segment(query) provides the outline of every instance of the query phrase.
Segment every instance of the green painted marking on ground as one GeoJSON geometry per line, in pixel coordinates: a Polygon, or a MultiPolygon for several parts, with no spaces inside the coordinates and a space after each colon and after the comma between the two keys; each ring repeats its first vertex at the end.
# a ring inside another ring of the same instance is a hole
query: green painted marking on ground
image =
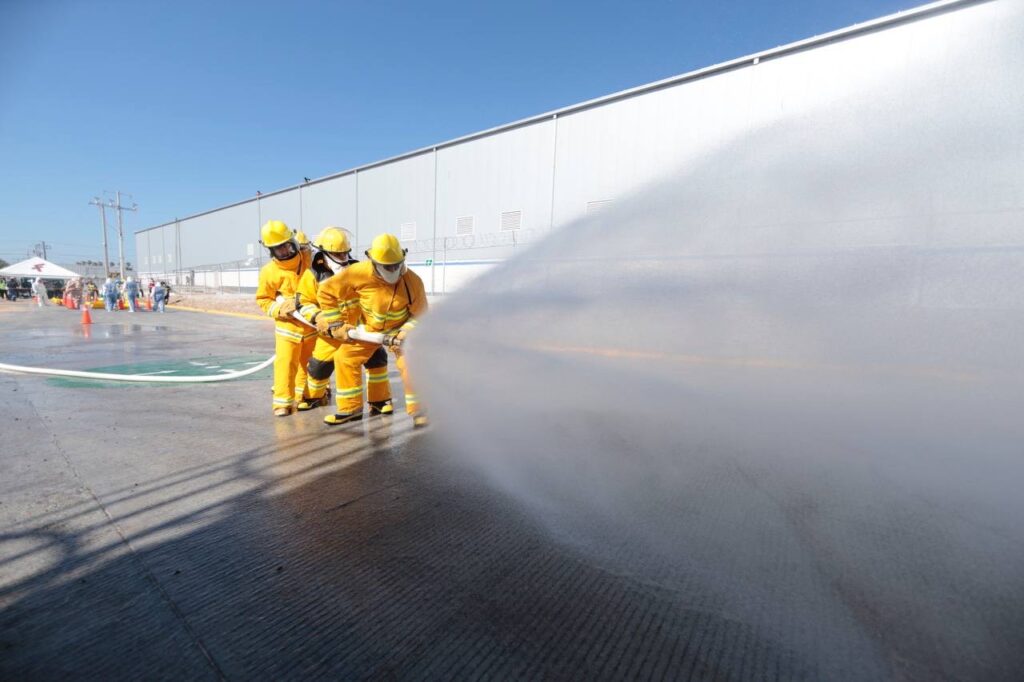
{"type": "MultiPolygon", "coordinates": [[[[266,359],[262,357],[244,356],[206,357],[184,359],[162,360],[86,368],[81,371],[128,375],[153,373],[154,377],[167,376],[207,376],[225,374],[223,370],[238,371],[248,369],[266,359]]],[[[77,388],[98,388],[131,387],[145,388],[179,386],[187,384],[163,383],[142,383],[58,377],[47,378],[47,383],[54,386],[77,388]]],[[[270,366],[261,371],[232,381],[264,380],[272,375],[273,368],[270,366]]]]}

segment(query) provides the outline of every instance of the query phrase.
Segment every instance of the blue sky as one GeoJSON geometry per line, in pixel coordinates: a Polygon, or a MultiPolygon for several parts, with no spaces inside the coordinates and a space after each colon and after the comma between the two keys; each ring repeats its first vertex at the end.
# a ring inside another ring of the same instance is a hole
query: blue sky
{"type": "Polygon", "coordinates": [[[140,210],[126,214],[129,260],[133,261],[134,230],[290,185],[440,141],[920,5],[912,0],[728,2],[453,2],[161,2],[0,0],[0,258],[19,261],[34,244],[45,239],[51,260],[69,263],[102,255],[98,210],[87,202],[105,189],[131,192],[140,210]]]}

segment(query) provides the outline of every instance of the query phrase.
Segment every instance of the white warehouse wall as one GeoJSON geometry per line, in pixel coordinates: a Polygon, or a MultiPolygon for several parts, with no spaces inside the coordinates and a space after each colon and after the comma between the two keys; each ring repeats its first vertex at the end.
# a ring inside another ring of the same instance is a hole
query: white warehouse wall
{"type": "MultiPolygon", "coordinates": [[[[1006,56],[993,53],[979,37],[1015,33],[1024,40],[1024,8],[1013,0],[937,4],[872,27],[863,26],[680,77],[674,80],[539,117],[294,188],[135,234],[140,272],[167,273],[227,262],[217,270],[237,270],[238,287],[255,286],[255,268],[266,258],[255,242],[261,220],[280,219],[313,237],[326,224],[338,224],[354,232],[360,252],[375,234],[389,230],[404,238],[412,264],[433,292],[449,292],[554,228],[569,227],[589,211],[613,204],[674,172],[685,178],[687,169],[729,144],[741,144],[746,135],[782,122],[792,126],[848,101],[866,107],[865,124],[900,126],[900,112],[928,107],[936,95],[909,74],[948,73],[948,87],[956,87],[957,79],[984,80],[1008,70],[1024,74],[1024,61],[1006,65],[1006,56]],[[948,63],[951,45],[973,41],[968,62],[948,63]],[[865,104],[858,95],[870,87],[875,99],[865,104]]],[[[966,211],[1003,210],[1007,226],[1020,220],[1024,179],[1020,165],[1007,169],[1007,182],[967,196],[945,177],[935,177],[934,224],[919,239],[937,243],[1006,242],[1007,230],[996,230],[988,235],[969,232],[955,216],[966,211]]],[[[822,245],[880,244],[898,232],[894,207],[849,201],[847,215],[822,214],[807,217],[823,221],[822,245]]],[[[804,131],[808,140],[828,139],[828,125],[815,124],[804,131]]],[[[907,135],[935,137],[934,144],[943,145],[944,130],[915,129],[907,135]]],[[[737,197],[737,217],[748,221],[741,197],[737,197]]],[[[880,161],[900,150],[875,150],[880,161]]],[[[1021,140],[1007,140],[1021,148],[1021,140]]]]}

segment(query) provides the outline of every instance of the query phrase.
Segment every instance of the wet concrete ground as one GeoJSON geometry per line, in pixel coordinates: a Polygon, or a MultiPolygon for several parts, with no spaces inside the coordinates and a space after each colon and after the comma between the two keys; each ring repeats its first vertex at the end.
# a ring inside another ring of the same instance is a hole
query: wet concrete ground
{"type": "MultiPolygon", "coordinates": [[[[922,680],[936,671],[916,661],[881,671],[837,651],[834,669],[820,667],[828,652],[811,659],[730,613],[698,586],[681,590],[601,567],[548,535],[532,519],[446,455],[435,431],[413,432],[405,415],[334,428],[321,425],[323,409],[281,420],[270,417],[269,371],[248,381],[188,386],[123,386],[0,374],[5,416],[0,463],[0,678],[7,679],[392,679],[795,679],[892,677],[922,680]]],[[[273,350],[267,322],[173,311],[164,315],[95,312],[88,339],[73,312],[55,308],[36,310],[23,304],[0,304],[0,355],[6,363],[81,369],[122,365],[152,371],[189,366],[203,372],[265,359],[273,350]]],[[[993,634],[998,661],[974,661],[963,670],[990,672],[989,680],[1012,675],[1021,620],[1012,620],[1012,600],[1008,630],[993,634]]]]}

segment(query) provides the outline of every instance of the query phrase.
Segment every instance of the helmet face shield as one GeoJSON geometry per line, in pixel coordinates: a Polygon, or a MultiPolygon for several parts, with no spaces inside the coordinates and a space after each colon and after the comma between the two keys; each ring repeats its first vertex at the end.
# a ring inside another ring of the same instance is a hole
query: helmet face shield
{"type": "Polygon", "coordinates": [[[374,261],[373,263],[376,274],[388,284],[394,284],[399,280],[406,270],[404,259],[394,264],[384,264],[374,261]]]}
{"type": "Polygon", "coordinates": [[[324,250],[326,251],[322,251],[325,257],[325,262],[327,265],[335,274],[349,264],[350,260],[350,251],[340,252],[332,252],[324,250]]]}
{"type": "Polygon", "coordinates": [[[288,260],[295,257],[299,252],[297,244],[293,241],[288,241],[281,244],[269,248],[269,251],[272,258],[283,261],[288,260]]]}

